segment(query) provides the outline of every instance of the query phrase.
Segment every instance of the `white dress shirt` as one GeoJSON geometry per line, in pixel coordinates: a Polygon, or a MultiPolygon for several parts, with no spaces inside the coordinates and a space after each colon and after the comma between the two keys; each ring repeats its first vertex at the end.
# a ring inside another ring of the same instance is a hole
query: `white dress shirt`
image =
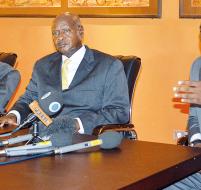
{"type": "Polygon", "coordinates": [[[190,143],[191,143],[196,140],[201,140],[201,133],[197,133],[193,135],[192,136],[190,139],[190,143]]]}
{"type": "Polygon", "coordinates": [[[68,72],[67,77],[69,85],[71,84],[69,83],[71,83],[78,68],[85,54],[86,50],[85,46],[83,45],[80,49],[75,52],[71,57],[67,57],[64,55],[62,55],[62,62],[63,64],[65,60],[68,59],[70,60],[70,63],[68,63],[68,72]]]}

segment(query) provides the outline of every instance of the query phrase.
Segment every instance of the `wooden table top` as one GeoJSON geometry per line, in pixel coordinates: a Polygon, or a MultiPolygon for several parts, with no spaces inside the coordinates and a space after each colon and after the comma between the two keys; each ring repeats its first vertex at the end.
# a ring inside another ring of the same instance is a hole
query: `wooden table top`
{"type": "MultiPolygon", "coordinates": [[[[123,189],[150,190],[162,187],[184,177],[201,169],[201,149],[166,144],[138,141],[124,140],[119,148],[111,150],[102,150],[83,152],[74,152],[65,154],[40,158],[10,165],[0,166],[0,186],[2,190],[26,190],[75,190],[104,190],[123,189]]],[[[1,157],[0,162],[5,161],[5,157],[1,157]]]]}

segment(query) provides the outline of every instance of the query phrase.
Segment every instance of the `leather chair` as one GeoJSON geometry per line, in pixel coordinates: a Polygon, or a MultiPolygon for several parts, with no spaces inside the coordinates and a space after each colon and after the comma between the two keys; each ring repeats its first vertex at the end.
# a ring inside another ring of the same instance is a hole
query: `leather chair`
{"type": "Polygon", "coordinates": [[[6,107],[8,103],[12,97],[19,83],[20,79],[20,75],[19,71],[16,70],[12,67],[14,67],[16,62],[17,56],[15,53],[8,53],[0,52],[0,114],[3,114],[5,111],[6,107]]]}
{"type": "MultiPolygon", "coordinates": [[[[124,68],[125,73],[127,78],[129,93],[129,97],[131,105],[130,112],[130,120],[132,117],[132,105],[133,101],[134,93],[135,88],[137,79],[141,66],[141,60],[139,57],[133,56],[124,56],[118,55],[120,56],[115,56],[122,61],[124,68]]],[[[115,131],[122,132],[124,137],[126,138],[133,139],[133,140],[137,139],[137,134],[134,128],[134,124],[131,123],[131,121],[127,122],[129,123],[121,124],[110,124],[97,126],[94,130],[93,133],[93,135],[99,136],[98,135],[106,131],[115,131]]]]}
{"type": "Polygon", "coordinates": [[[10,53],[0,52],[0,61],[8,64],[13,67],[14,67],[16,62],[17,56],[18,55],[14,53],[10,53]]]}

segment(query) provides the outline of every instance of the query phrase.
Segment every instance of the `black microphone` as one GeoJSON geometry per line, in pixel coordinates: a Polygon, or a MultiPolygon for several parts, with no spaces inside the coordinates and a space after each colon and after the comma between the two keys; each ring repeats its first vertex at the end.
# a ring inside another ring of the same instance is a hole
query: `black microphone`
{"type": "Polygon", "coordinates": [[[47,127],[42,123],[38,123],[39,133],[40,136],[42,137],[47,136],[51,136],[53,134],[57,133],[64,132],[72,134],[74,134],[76,129],[76,119],[72,118],[67,115],[60,115],[55,118],[54,118],[52,123],[47,127]]]}
{"type": "Polygon", "coordinates": [[[102,144],[99,146],[103,149],[112,149],[117,147],[121,144],[123,137],[122,133],[114,131],[107,131],[109,132],[104,132],[101,134],[100,134],[98,138],[102,140],[102,144]]]}
{"type": "Polygon", "coordinates": [[[84,142],[79,143],[70,145],[69,146],[59,147],[53,150],[53,153],[56,154],[61,154],[70,152],[74,151],[81,150],[97,146],[100,146],[100,148],[105,149],[112,149],[117,147],[120,145],[123,138],[123,134],[115,131],[106,131],[108,132],[103,132],[102,134],[98,136],[98,139],[84,142]]]}
{"type": "Polygon", "coordinates": [[[37,120],[38,119],[44,123],[46,127],[47,126],[48,126],[52,123],[52,119],[48,116],[51,116],[57,113],[61,110],[63,103],[63,99],[60,93],[59,93],[55,91],[52,91],[45,94],[41,97],[39,99],[37,103],[37,101],[33,101],[29,106],[33,113],[29,114],[27,118],[16,128],[12,131],[12,134],[16,132],[20,129],[33,122],[37,120]]]}
{"type": "Polygon", "coordinates": [[[54,115],[60,111],[63,105],[63,99],[62,94],[56,91],[51,91],[45,94],[41,97],[40,97],[38,101],[39,101],[39,105],[47,115],[51,116],[54,115]]]}

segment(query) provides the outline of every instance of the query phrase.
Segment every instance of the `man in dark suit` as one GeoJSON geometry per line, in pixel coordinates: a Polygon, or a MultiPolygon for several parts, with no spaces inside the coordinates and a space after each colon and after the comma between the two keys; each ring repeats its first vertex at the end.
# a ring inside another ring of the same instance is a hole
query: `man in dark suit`
{"type": "Polygon", "coordinates": [[[91,134],[94,127],[101,124],[120,123],[126,123],[129,119],[129,111],[130,107],[129,100],[127,82],[122,63],[115,58],[99,51],[91,49],[81,43],[84,35],[84,30],[82,25],[78,16],[67,13],[65,13],[56,17],[52,26],[52,31],[53,39],[57,52],[44,57],[36,62],[30,82],[27,87],[25,92],[14,105],[8,115],[0,118],[0,127],[2,127],[6,124],[18,124],[25,119],[30,112],[29,105],[33,100],[37,100],[47,92],[56,91],[62,94],[64,104],[61,111],[55,118],[64,117],[72,118],[75,124],[75,131],[80,133],[91,134]]]}

